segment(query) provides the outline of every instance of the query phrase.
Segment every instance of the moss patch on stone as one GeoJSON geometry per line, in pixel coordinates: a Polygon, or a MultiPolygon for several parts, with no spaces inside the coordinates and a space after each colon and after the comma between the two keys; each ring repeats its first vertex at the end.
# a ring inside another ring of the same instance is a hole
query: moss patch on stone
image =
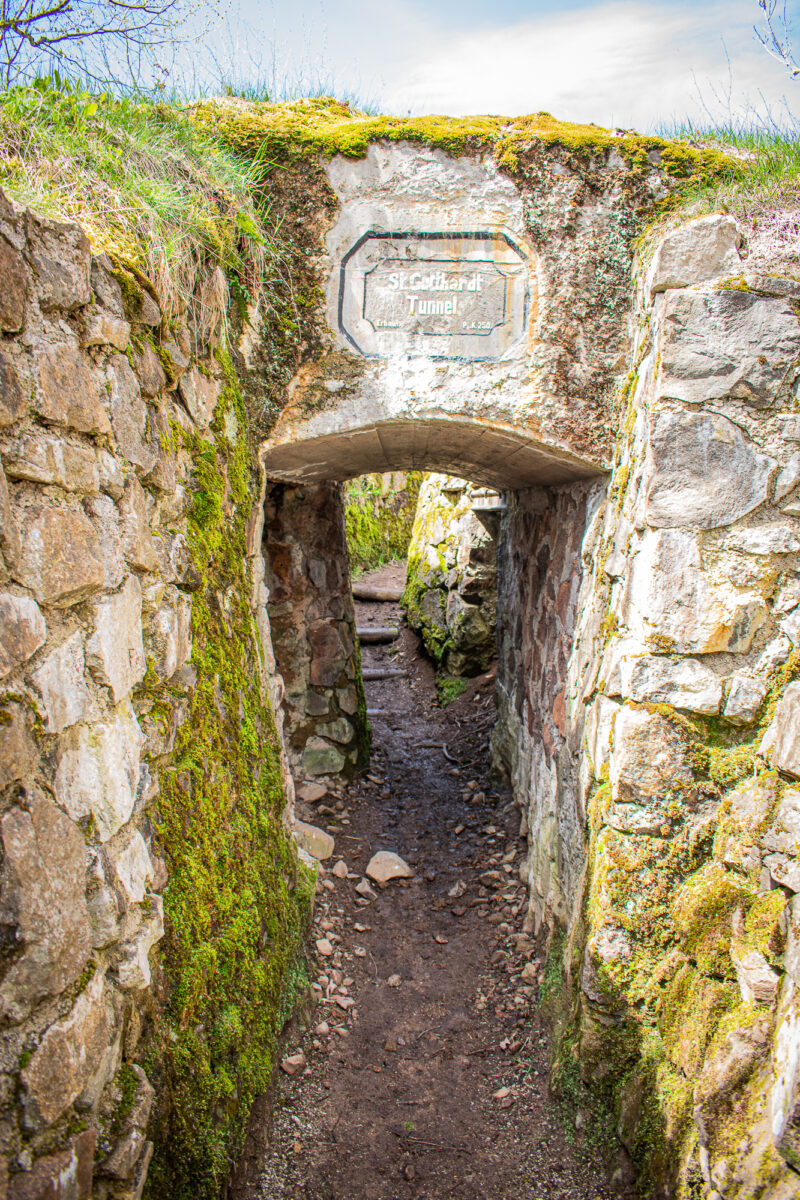
{"type": "Polygon", "coordinates": [[[381,474],[372,474],[359,477],[345,486],[345,520],[351,571],[356,575],[393,561],[405,559],[408,551],[422,476],[421,471],[410,471],[402,474],[396,473],[385,479],[381,474]]]}
{"type": "MultiPolygon", "coordinates": [[[[161,789],[154,816],[157,843],[169,866],[170,883],[165,895],[166,934],[162,946],[163,973],[157,992],[161,1007],[142,1060],[161,1097],[153,1128],[156,1151],[148,1179],[148,1195],[167,1200],[199,1200],[218,1196],[240,1149],[254,1099],[269,1089],[277,1037],[307,982],[302,956],[315,880],[299,860],[281,819],[285,803],[277,734],[261,675],[259,637],[250,607],[251,582],[246,561],[246,526],[259,491],[255,456],[244,432],[247,426],[241,394],[227,362],[227,382],[215,415],[212,438],[182,435],[195,463],[193,503],[188,522],[188,541],[199,583],[193,597],[192,634],[197,683],[168,765],[160,771],[161,789]],[[223,433],[227,411],[234,411],[239,435],[230,443],[223,433]]],[[[168,685],[152,685],[153,699],[169,713],[173,699],[168,685]]]]}
{"type": "Polygon", "coordinates": [[[738,171],[737,162],[715,149],[700,147],[655,136],[616,132],[594,125],[563,122],[544,112],[513,118],[492,115],[457,117],[434,115],[413,118],[361,113],[346,103],[325,97],[275,104],[223,98],[200,102],[191,108],[191,121],[205,132],[222,139],[237,152],[253,157],[264,172],[310,157],[327,159],[337,154],[353,158],[365,157],[370,145],[382,141],[415,143],[457,155],[491,150],[500,166],[513,172],[521,155],[535,147],[558,147],[585,160],[606,157],[616,151],[622,164],[641,172],[651,171],[655,160],[670,177],[683,181],[712,180],[738,171]]]}

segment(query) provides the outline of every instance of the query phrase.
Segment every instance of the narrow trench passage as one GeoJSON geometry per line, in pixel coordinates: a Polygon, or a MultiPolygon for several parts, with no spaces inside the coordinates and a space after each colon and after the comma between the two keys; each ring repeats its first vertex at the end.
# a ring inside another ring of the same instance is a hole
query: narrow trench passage
{"type": "MultiPolygon", "coordinates": [[[[488,734],[494,719],[493,673],[470,680],[466,693],[444,710],[437,706],[432,668],[411,630],[402,627],[400,639],[389,646],[363,645],[364,668],[388,665],[405,668],[407,674],[366,684],[368,707],[387,715],[374,716],[372,764],[368,777],[314,805],[297,803],[300,817],[328,827],[336,839],[335,851],[320,874],[314,936],[319,946],[316,1013],[303,1040],[286,1048],[293,1076],[281,1072],[267,1167],[254,1194],[262,1200],[299,1196],[308,1200],[446,1200],[565,1200],[633,1196],[618,1174],[612,1182],[582,1130],[565,1131],[565,1120],[548,1091],[548,1036],[537,1009],[544,965],[541,950],[522,931],[526,896],[519,878],[519,818],[508,791],[489,778],[488,734]],[[414,879],[393,882],[363,898],[356,890],[371,855],[381,849],[398,852],[414,870],[414,879]],[[348,867],[347,879],[332,872],[341,859],[348,867]],[[308,1063],[296,1066],[292,1056],[302,1050],[308,1063]]],[[[358,626],[401,624],[398,605],[357,603],[358,626]]],[[[402,584],[403,569],[397,565],[372,572],[364,580],[383,585],[402,584]]]]}

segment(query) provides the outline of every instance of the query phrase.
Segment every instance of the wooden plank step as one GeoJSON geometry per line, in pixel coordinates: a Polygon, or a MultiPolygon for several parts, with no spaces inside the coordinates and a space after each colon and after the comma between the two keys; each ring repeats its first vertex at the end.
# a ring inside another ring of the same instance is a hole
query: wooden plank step
{"type": "Polygon", "coordinates": [[[403,677],[408,675],[408,671],[400,668],[390,667],[384,668],[364,668],[362,672],[362,677],[365,682],[376,681],[386,679],[403,677]]]}
{"type": "Polygon", "coordinates": [[[377,587],[369,584],[354,582],[352,588],[354,599],[366,601],[393,603],[399,602],[402,597],[404,589],[395,587],[377,587]]]}
{"type": "Polygon", "coordinates": [[[370,627],[357,628],[357,633],[359,638],[362,643],[383,643],[395,641],[399,636],[399,629],[395,627],[383,627],[374,626],[370,627]]]}

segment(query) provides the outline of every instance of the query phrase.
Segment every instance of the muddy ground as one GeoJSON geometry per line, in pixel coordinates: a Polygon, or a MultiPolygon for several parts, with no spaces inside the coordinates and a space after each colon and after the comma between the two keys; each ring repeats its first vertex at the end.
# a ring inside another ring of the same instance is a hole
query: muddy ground
{"type": "MultiPolygon", "coordinates": [[[[388,715],[373,718],[373,756],[369,777],[312,805],[297,804],[300,817],[327,828],[336,838],[335,852],[320,873],[314,938],[319,948],[315,980],[316,1010],[306,1035],[286,1048],[286,1070],[280,1073],[267,1161],[249,1195],[254,1200],[543,1200],[602,1200],[634,1195],[617,1158],[604,1162],[593,1143],[591,1118],[559,1103],[548,1092],[548,1031],[538,1009],[545,965],[543,948],[523,932],[525,893],[520,877],[519,815],[506,788],[490,776],[488,738],[494,716],[492,673],[471,681],[465,694],[444,710],[437,706],[433,672],[411,630],[390,646],[363,646],[364,667],[392,664],[407,669],[408,675],[367,684],[368,707],[388,715]],[[374,888],[374,898],[356,893],[371,855],[381,849],[396,851],[414,869],[413,879],[374,888]],[[343,880],[331,871],[341,860],[349,871],[343,880]]],[[[358,625],[401,623],[398,606],[358,603],[358,625]]],[[[372,573],[375,582],[402,582],[402,567],[372,573]]]]}

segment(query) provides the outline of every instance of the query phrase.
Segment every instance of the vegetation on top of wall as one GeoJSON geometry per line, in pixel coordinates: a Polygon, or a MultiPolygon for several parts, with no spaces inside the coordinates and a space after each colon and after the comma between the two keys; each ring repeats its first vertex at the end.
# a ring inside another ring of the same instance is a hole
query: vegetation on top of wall
{"type": "Polygon", "coordinates": [[[402,482],[393,474],[387,478],[379,474],[364,475],[349,482],[345,490],[345,522],[351,569],[353,574],[369,571],[389,562],[406,559],[409,547],[422,475],[420,471],[403,472],[402,482]]]}
{"type": "Polygon", "coordinates": [[[149,278],[169,316],[179,312],[194,291],[202,269],[219,265],[229,272],[263,275],[266,258],[274,253],[265,236],[252,192],[249,164],[220,141],[210,138],[177,107],[140,100],[118,99],[107,93],[94,95],[43,80],[35,86],[15,88],[0,94],[0,186],[14,199],[52,217],[80,222],[97,252],[105,250],[120,264],[137,268],[149,278]]]}
{"type": "MultiPolygon", "coordinates": [[[[160,791],[154,814],[156,839],[169,867],[170,882],[164,896],[166,933],[162,946],[164,980],[159,988],[161,1011],[143,1052],[144,1066],[156,1086],[159,1106],[151,1133],[157,1147],[147,1184],[149,1196],[173,1200],[216,1200],[240,1151],[254,1098],[270,1089],[277,1038],[306,982],[303,951],[315,879],[302,864],[281,820],[285,804],[278,738],[260,670],[260,640],[250,606],[251,585],[246,557],[246,525],[259,491],[256,460],[248,441],[243,400],[227,361],[227,384],[216,409],[211,439],[176,431],[194,458],[195,475],[187,538],[198,580],[192,607],[193,660],[198,678],[168,766],[160,768],[160,791]],[[222,431],[236,427],[239,431],[231,442],[222,431]]],[[[152,716],[169,729],[175,697],[149,673],[146,685],[152,716]]]]}
{"type": "Polygon", "coordinates": [[[513,118],[498,116],[451,117],[435,115],[419,117],[376,116],[353,109],[348,103],[325,97],[275,104],[243,101],[235,98],[214,98],[194,105],[194,120],[204,129],[225,139],[236,151],[250,155],[267,170],[311,156],[363,157],[371,144],[379,141],[412,142],[455,154],[491,150],[500,165],[513,171],[518,154],[536,145],[562,148],[587,160],[616,151],[633,168],[652,170],[652,154],[667,174],[678,180],[713,180],[738,170],[736,162],[719,150],[661,137],[608,130],[596,125],[565,123],[544,112],[513,118]]]}

